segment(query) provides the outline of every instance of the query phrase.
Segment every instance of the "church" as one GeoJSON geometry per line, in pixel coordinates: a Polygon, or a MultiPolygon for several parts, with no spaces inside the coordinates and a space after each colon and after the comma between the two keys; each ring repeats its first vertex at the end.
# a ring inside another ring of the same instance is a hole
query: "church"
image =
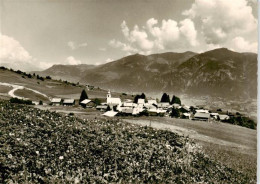
{"type": "Polygon", "coordinates": [[[122,104],[121,99],[119,98],[112,98],[110,90],[109,90],[107,94],[107,105],[111,106],[109,107],[117,106],[121,106],[122,104]]]}

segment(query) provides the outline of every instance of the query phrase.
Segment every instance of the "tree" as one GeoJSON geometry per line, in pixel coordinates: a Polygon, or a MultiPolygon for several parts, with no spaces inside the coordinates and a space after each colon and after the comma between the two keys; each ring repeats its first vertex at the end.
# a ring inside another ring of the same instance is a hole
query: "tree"
{"type": "Polygon", "coordinates": [[[190,111],[194,113],[195,113],[195,107],[191,106],[190,107],[190,111]]]}
{"type": "Polygon", "coordinates": [[[140,98],[140,95],[136,95],[134,99],[134,103],[137,103],[139,98],[140,98]]]}
{"type": "Polygon", "coordinates": [[[171,104],[175,104],[173,103],[181,105],[181,101],[180,98],[174,95],[173,96],[171,102],[171,104]]]}
{"type": "Polygon", "coordinates": [[[172,117],[176,117],[176,118],[180,117],[180,113],[178,109],[172,108],[172,112],[171,115],[172,117]]]}
{"type": "Polygon", "coordinates": [[[84,88],[81,93],[80,99],[79,102],[81,102],[86,99],[88,99],[88,96],[84,88]]]}
{"type": "Polygon", "coordinates": [[[136,95],[134,99],[134,103],[137,103],[138,101],[138,99],[145,99],[146,102],[146,96],[143,92],[141,95],[136,95]]]}
{"type": "Polygon", "coordinates": [[[43,105],[43,101],[41,99],[39,102],[39,105],[43,105]]]}
{"type": "Polygon", "coordinates": [[[146,99],[146,96],[143,92],[140,96],[141,99],[146,99]]]}
{"type": "Polygon", "coordinates": [[[113,111],[117,111],[117,106],[113,106],[113,111]]]}
{"type": "Polygon", "coordinates": [[[170,98],[168,94],[166,93],[164,93],[161,98],[161,102],[169,102],[170,104],[170,98]]]}
{"type": "Polygon", "coordinates": [[[111,111],[110,105],[108,105],[106,111],[111,111]]]}
{"type": "Polygon", "coordinates": [[[101,104],[101,100],[97,98],[96,97],[93,101],[96,105],[100,105],[101,104]]]}

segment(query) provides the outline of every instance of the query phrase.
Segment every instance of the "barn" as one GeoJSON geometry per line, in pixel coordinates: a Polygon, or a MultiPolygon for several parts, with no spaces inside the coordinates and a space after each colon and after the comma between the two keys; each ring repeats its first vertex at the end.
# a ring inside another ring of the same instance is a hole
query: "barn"
{"type": "Polygon", "coordinates": [[[51,101],[51,105],[56,106],[58,106],[62,104],[62,99],[60,98],[53,98],[51,101]]]}
{"type": "Polygon", "coordinates": [[[91,108],[95,107],[95,103],[92,101],[88,99],[86,99],[82,101],[81,100],[80,105],[84,108],[91,108]]]}
{"type": "Polygon", "coordinates": [[[210,114],[208,113],[197,112],[194,116],[194,119],[197,120],[204,121],[208,121],[210,117],[210,114]]]}
{"type": "Polygon", "coordinates": [[[63,104],[65,106],[71,106],[75,105],[75,100],[73,99],[64,99],[63,104]]]}

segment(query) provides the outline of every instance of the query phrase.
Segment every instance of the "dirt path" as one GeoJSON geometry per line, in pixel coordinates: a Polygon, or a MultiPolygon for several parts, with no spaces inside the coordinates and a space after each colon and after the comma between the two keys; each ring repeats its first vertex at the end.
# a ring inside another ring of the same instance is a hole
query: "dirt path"
{"type": "Polygon", "coordinates": [[[16,90],[22,89],[26,89],[38,94],[43,96],[49,99],[51,98],[47,96],[47,95],[40,92],[36,90],[29,88],[19,85],[7,83],[0,82],[0,85],[12,87],[13,89],[8,92],[8,95],[14,98],[24,99],[28,99],[27,98],[21,97],[14,94],[16,90]]]}

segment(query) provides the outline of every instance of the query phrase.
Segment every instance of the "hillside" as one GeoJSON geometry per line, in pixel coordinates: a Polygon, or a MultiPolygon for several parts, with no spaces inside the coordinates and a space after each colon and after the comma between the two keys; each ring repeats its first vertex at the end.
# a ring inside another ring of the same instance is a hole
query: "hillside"
{"type": "Polygon", "coordinates": [[[165,74],[161,78],[166,78],[170,79],[170,80],[166,88],[168,90],[173,90],[175,85],[179,87],[176,89],[178,92],[196,95],[205,95],[222,97],[231,98],[233,97],[238,98],[240,97],[245,99],[256,98],[257,94],[257,55],[252,53],[240,53],[234,52],[224,48],[203,53],[195,56],[178,66],[178,72],[165,74]]]}
{"type": "Polygon", "coordinates": [[[86,72],[90,69],[96,68],[95,67],[95,65],[90,65],[83,64],[79,65],[54,65],[51,67],[41,72],[37,71],[29,72],[32,74],[34,73],[45,77],[46,76],[52,76],[52,78],[56,79],[60,80],[58,79],[66,80],[72,82],[78,82],[81,78],[81,77],[85,75],[85,71],[86,72]]]}
{"type": "Polygon", "coordinates": [[[251,53],[239,53],[231,51],[225,48],[221,48],[198,54],[192,52],[176,53],[170,53],[154,54],[146,56],[137,54],[125,57],[116,61],[97,66],[92,66],[82,67],[80,73],[77,66],[66,66],[54,66],[49,69],[42,72],[42,74],[57,76],[58,72],[62,76],[72,80],[78,79],[82,83],[87,83],[104,88],[122,92],[137,93],[135,92],[158,93],[167,92],[171,94],[186,94],[193,97],[205,96],[226,98],[230,99],[239,98],[246,100],[256,98],[257,91],[256,87],[257,75],[257,54],[251,53]]]}
{"type": "Polygon", "coordinates": [[[255,174],[244,172],[231,168],[212,158],[207,155],[193,142],[187,138],[179,135],[170,131],[158,130],[145,126],[133,125],[116,120],[97,119],[93,120],[84,120],[70,116],[66,116],[53,112],[45,111],[22,105],[11,104],[6,101],[0,101],[0,121],[2,125],[0,129],[2,146],[0,156],[2,159],[0,172],[1,176],[0,183],[7,183],[111,183],[255,183],[255,174]]]}
{"type": "MultiPolygon", "coordinates": [[[[85,88],[87,91],[88,97],[92,99],[97,98],[103,99],[107,96],[107,91],[99,88],[95,88],[91,90],[86,89],[84,85],[66,82],[61,80],[47,79],[43,76],[43,80],[39,79],[35,76],[28,77],[28,74],[25,75],[23,72],[12,71],[2,67],[0,69],[0,98],[8,99],[11,96],[7,94],[14,88],[12,87],[1,84],[4,83],[9,84],[15,86],[21,86],[26,89],[21,89],[15,90],[14,94],[20,97],[24,97],[34,101],[38,101],[41,100],[46,103],[49,103],[49,99],[32,91],[33,90],[37,91],[44,94],[50,98],[56,97],[65,98],[70,98],[79,99],[81,91],[85,88]],[[29,92],[28,89],[32,89],[29,92]]],[[[133,98],[129,95],[123,95],[120,93],[111,92],[113,96],[116,97],[122,96],[122,98],[133,98]]]]}

